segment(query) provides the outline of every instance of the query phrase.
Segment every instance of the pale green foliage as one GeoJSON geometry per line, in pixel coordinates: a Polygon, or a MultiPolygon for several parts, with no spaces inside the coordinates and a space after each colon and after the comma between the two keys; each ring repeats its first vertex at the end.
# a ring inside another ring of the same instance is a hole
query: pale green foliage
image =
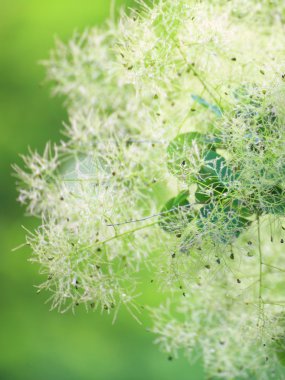
{"type": "Polygon", "coordinates": [[[139,313],[140,282],[146,280],[146,270],[150,272],[155,285],[153,292],[161,292],[167,300],[151,310],[154,323],[152,329],[158,336],[156,340],[169,355],[177,356],[181,349],[191,361],[202,354],[206,371],[210,377],[229,379],[240,378],[283,379],[281,366],[285,359],[284,322],[284,287],[285,257],[282,251],[285,235],[283,226],[285,211],[285,106],[284,29],[285,7],[283,1],[227,0],[213,1],[159,0],[150,7],[141,2],[137,10],[128,15],[122,14],[118,23],[111,22],[105,30],[94,29],[74,37],[68,45],[59,44],[46,63],[49,78],[54,82],[54,92],[65,97],[70,120],[65,129],[66,139],[53,149],[48,146],[42,158],[36,153],[25,159],[27,171],[16,168],[19,177],[20,201],[27,205],[28,212],[41,218],[43,224],[26,238],[33,251],[33,261],[39,263],[46,280],[39,288],[52,291],[52,306],[62,311],[83,303],[88,307],[117,312],[122,304],[137,318],[139,313]]]}

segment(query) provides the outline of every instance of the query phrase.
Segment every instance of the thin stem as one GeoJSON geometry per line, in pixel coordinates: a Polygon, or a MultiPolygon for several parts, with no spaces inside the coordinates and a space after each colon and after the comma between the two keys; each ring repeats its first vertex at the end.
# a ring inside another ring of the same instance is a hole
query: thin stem
{"type": "Polygon", "coordinates": [[[270,268],[276,269],[277,270],[281,272],[285,272],[285,269],[280,268],[270,264],[265,263],[261,263],[264,265],[270,268]]]}
{"type": "MultiPolygon", "coordinates": [[[[263,304],[267,305],[271,305],[284,307],[285,301],[265,301],[267,300],[263,301],[263,304]]],[[[249,305],[254,305],[257,303],[249,301],[244,301],[244,304],[249,305]]]]}
{"type": "Polygon", "coordinates": [[[264,304],[273,305],[280,306],[284,306],[285,302],[285,301],[270,301],[264,300],[263,304],[264,302],[264,304]]]}
{"type": "Polygon", "coordinates": [[[139,227],[136,228],[131,230],[126,231],[120,234],[116,234],[116,235],[112,237],[98,243],[99,244],[103,244],[115,239],[137,231],[147,228],[154,225],[158,223],[156,220],[155,222],[139,227]]]}
{"type": "Polygon", "coordinates": [[[262,271],[263,259],[261,245],[261,240],[260,217],[261,216],[257,215],[258,237],[258,241],[259,259],[259,311],[261,314],[262,308],[262,294],[263,280],[262,275],[263,275],[262,271]]]}
{"type": "Polygon", "coordinates": [[[120,238],[124,236],[135,232],[152,226],[158,223],[156,220],[155,222],[130,230],[128,230],[120,234],[116,234],[113,236],[109,238],[102,241],[96,242],[88,246],[84,247],[82,247],[82,249],[86,249],[91,248],[94,246],[96,246],[104,244],[113,240],[117,238],[120,238]]]}
{"type": "Polygon", "coordinates": [[[184,52],[181,48],[180,44],[178,44],[178,48],[182,56],[185,61],[189,66],[194,75],[195,75],[202,85],[207,93],[211,96],[214,101],[220,106],[220,102],[218,99],[210,89],[206,83],[201,77],[198,72],[194,67],[193,65],[189,63],[187,58],[184,52]]]}
{"type": "Polygon", "coordinates": [[[187,205],[174,207],[168,210],[155,214],[144,217],[139,219],[135,219],[117,223],[111,224],[107,224],[107,226],[118,226],[133,223],[141,222],[155,217],[162,216],[169,213],[174,212],[172,211],[183,209],[181,210],[188,209],[196,205],[202,204],[197,202],[190,205],[190,204],[187,205]]]}
{"type": "Polygon", "coordinates": [[[204,88],[207,93],[208,91],[208,93],[216,103],[220,106],[220,102],[216,96],[213,93],[202,78],[201,77],[195,68],[191,64],[191,69],[194,74],[200,82],[204,88]]]}

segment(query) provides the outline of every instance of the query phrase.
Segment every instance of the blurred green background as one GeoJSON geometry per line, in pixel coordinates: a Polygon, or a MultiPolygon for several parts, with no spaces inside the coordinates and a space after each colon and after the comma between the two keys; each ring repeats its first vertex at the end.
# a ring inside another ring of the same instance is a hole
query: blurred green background
{"type": "MultiPolygon", "coordinates": [[[[41,84],[45,76],[44,69],[38,64],[39,60],[47,58],[49,51],[53,46],[55,35],[66,41],[75,29],[80,30],[96,24],[102,24],[110,13],[110,0],[0,0],[0,126],[1,130],[0,151],[0,173],[1,179],[0,196],[1,204],[0,227],[0,280],[1,284],[0,309],[0,380],[7,380],[98,380],[152,380],[163,379],[198,380],[204,378],[200,365],[190,367],[188,362],[183,358],[169,362],[153,343],[153,336],[145,331],[145,326],[139,326],[128,313],[121,312],[115,325],[111,325],[111,318],[95,313],[87,313],[82,308],[75,316],[71,313],[60,314],[55,311],[49,312],[49,306],[43,302],[48,298],[48,294],[37,295],[33,285],[39,283],[38,267],[27,262],[30,252],[26,248],[11,253],[12,248],[24,242],[25,233],[21,225],[33,228],[38,222],[24,216],[24,210],[16,201],[15,180],[12,176],[11,163],[22,163],[18,153],[26,154],[28,147],[41,151],[48,140],[55,141],[59,140],[63,122],[66,116],[61,100],[50,98],[50,88],[41,84]]],[[[116,6],[131,6],[132,1],[116,0],[116,6]]]]}

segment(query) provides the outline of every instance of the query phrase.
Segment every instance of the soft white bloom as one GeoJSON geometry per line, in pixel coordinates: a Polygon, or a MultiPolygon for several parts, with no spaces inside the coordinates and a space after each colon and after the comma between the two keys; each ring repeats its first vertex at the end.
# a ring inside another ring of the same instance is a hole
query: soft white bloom
{"type": "Polygon", "coordinates": [[[52,307],[63,311],[81,304],[116,314],[122,304],[137,318],[139,313],[141,286],[149,275],[161,302],[151,309],[156,340],[169,355],[176,356],[182,350],[191,361],[202,355],[207,373],[210,377],[229,379],[239,378],[282,379],[282,365],[285,360],[284,331],[284,286],[285,258],[283,253],[285,202],[285,138],[284,1],[235,0],[231,1],[159,0],[150,7],[141,1],[139,9],[121,17],[117,24],[112,22],[103,30],[94,28],[74,37],[66,46],[59,42],[46,65],[49,79],[54,82],[54,94],[64,95],[69,118],[64,130],[65,138],[52,152],[49,145],[42,156],[35,153],[25,159],[26,171],[16,168],[20,183],[20,202],[26,204],[28,212],[41,217],[41,226],[26,238],[33,251],[32,261],[40,264],[45,281],[38,289],[50,289],[52,307]]]}

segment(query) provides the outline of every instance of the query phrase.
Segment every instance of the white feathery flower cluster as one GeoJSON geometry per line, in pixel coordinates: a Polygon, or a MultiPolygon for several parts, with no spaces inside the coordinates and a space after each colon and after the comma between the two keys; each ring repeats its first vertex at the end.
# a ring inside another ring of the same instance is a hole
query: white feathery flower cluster
{"type": "Polygon", "coordinates": [[[22,170],[19,166],[14,166],[15,171],[20,180],[21,185],[19,189],[19,194],[18,201],[27,206],[27,211],[33,215],[38,215],[50,205],[50,201],[53,201],[53,195],[56,190],[56,181],[55,173],[59,165],[57,148],[55,147],[53,152],[51,145],[47,144],[44,152],[42,156],[36,152],[34,153],[30,152],[30,155],[23,157],[25,165],[25,170],[22,170]]]}
{"type": "Polygon", "coordinates": [[[15,168],[19,179],[20,202],[26,204],[30,214],[40,216],[42,223],[38,229],[26,237],[33,251],[32,261],[40,264],[45,280],[38,288],[51,290],[51,306],[63,311],[81,304],[117,315],[120,305],[125,306],[136,319],[139,315],[141,286],[149,272],[156,291],[165,301],[150,310],[153,320],[153,330],[162,349],[175,358],[182,349],[190,360],[202,356],[208,378],[235,379],[283,379],[285,356],[284,324],[285,314],[284,282],[285,262],[282,250],[285,239],[285,155],[284,151],[285,133],[285,82],[284,49],[285,8],[283,0],[264,1],[250,0],[217,1],[175,0],[157,0],[150,6],[141,1],[138,8],[102,29],[92,29],[74,37],[67,45],[58,42],[55,50],[45,64],[56,94],[64,96],[69,118],[64,131],[65,139],[51,151],[49,144],[42,157],[35,153],[25,159],[26,169],[15,168]]]}

